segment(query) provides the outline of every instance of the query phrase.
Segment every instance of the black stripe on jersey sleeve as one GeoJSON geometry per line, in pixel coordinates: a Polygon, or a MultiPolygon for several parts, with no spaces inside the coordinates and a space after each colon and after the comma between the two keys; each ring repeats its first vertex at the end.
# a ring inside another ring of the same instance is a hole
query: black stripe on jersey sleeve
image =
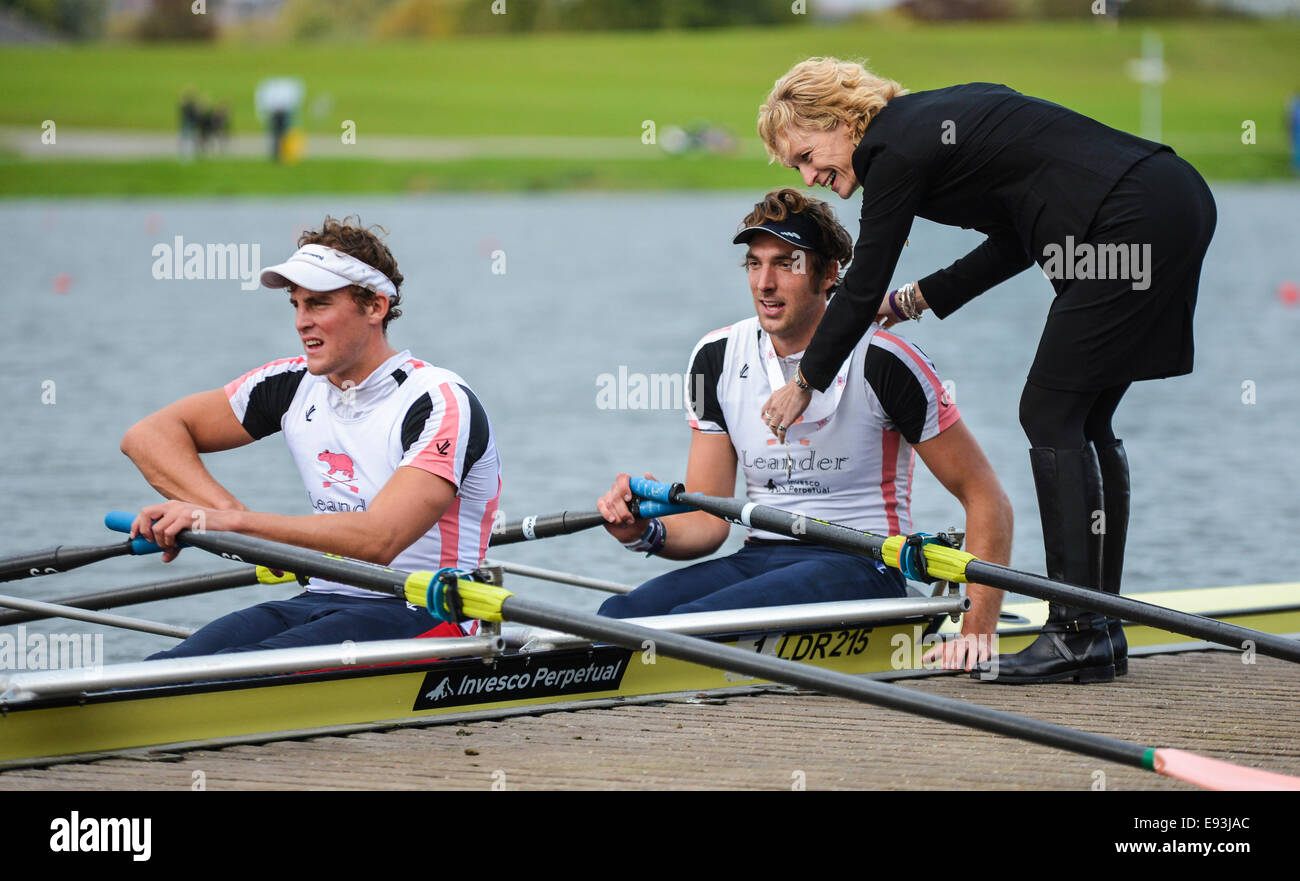
{"type": "Polygon", "coordinates": [[[402,424],[401,438],[403,455],[418,440],[432,411],[432,401],[429,394],[425,393],[415,400],[409,407],[402,424]]]}
{"type": "Polygon", "coordinates": [[[727,340],[722,338],[701,346],[691,366],[687,384],[687,394],[691,408],[697,419],[703,419],[717,424],[725,430],[727,427],[718,396],[718,386],[722,376],[727,340]],[[703,399],[696,401],[697,391],[702,391],[703,399]]]}
{"type": "Polygon", "coordinates": [[[875,393],[884,411],[896,428],[909,443],[917,443],[924,431],[929,409],[929,403],[923,387],[906,363],[896,354],[880,346],[869,344],[864,360],[864,378],[875,393]]]}
{"type": "Polygon", "coordinates": [[[306,372],[306,368],[279,373],[262,380],[251,390],[242,425],[254,439],[259,439],[281,430],[283,417],[289,408],[306,372]]]}
{"type": "Polygon", "coordinates": [[[480,402],[471,390],[463,385],[459,385],[467,398],[470,408],[470,426],[468,440],[468,446],[466,451],[460,480],[463,483],[471,468],[483,455],[486,451],[489,437],[489,425],[486,413],[480,402]]]}

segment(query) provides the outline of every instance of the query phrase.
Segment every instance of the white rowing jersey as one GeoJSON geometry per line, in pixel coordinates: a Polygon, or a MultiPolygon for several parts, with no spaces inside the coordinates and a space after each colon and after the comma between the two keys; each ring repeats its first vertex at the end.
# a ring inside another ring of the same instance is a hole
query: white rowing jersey
{"type": "MultiPolygon", "coordinates": [[[[273,361],[227,384],[224,389],[237,418],[254,439],[282,429],[315,513],[364,511],[400,466],[411,466],[442,477],[457,487],[454,500],[435,526],[394,558],[392,568],[432,571],[443,567],[470,569],[480,566],[489,542],[501,487],[499,458],[485,410],[459,375],[414,358],[405,350],[386,361],[360,384],[341,390],[325,377],[309,374],[302,356],[273,361]]],[[[383,599],[377,593],[323,579],[311,579],[309,590],[383,599]]]]}
{"type": "MultiPolygon", "coordinates": [[[[774,391],[788,383],[803,353],[781,358],[755,316],[704,336],[691,353],[687,385],[688,422],[698,432],[728,434],[745,476],[749,501],[883,535],[911,533],[910,499],[915,453],[911,445],[934,438],[961,417],[928,358],[913,344],[872,324],[825,392],[815,392],[802,418],[787,430],[786,444],[780,444],[762,419],[761,408],[774,391]]],[[[751,538],[778,540],[786,537],[750,528],[751,538]]]]}

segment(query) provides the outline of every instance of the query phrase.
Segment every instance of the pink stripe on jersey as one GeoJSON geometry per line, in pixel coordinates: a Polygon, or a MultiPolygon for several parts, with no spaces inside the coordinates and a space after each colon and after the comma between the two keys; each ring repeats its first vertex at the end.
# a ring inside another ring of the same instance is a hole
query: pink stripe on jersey
{"type": "Polygon", "coordinates": [[[906,507],[907,523],[906,527],[908,534],[912,531],[913,525],[910,513],[910,493],[913,486],[914,469],[916,458],[916,453],[914,448],[909,448],[907,488],[909,498],[909,502],[906,507]]]}
{"type": "Polygon", "coordinates": [[[881,454],[882,458],[881,489],[888,525],[889,536],[900,534],[897,493],[897,478],[898,460],[901,436],[898,432],[882,429],[881,436],[881,454]]]}
{"type": "Polygon", "coordinates": [[[440,538],[440,567],[449,567],[456,568],[459,562],[460,512],[461,497],[457,495],[454,499],[437,524],[440,538]]]}
{"type": "Polygon", "coordinates": [[[243,375],[225,385],[223,391],[228,399],[232,398],[237,392],[240,386],[255,374],[285,364],[293,364],[306,365],[306,359],[303,355],[273,361],[249,371],[243,375]]]}
{"type": "Polygon", "coordinates": [[[480,524],[478,549],[477,554],[477,562],[481,564],[491,540],[491,530],[498,507],[502,482],[498,475],[498,492],[487,504],[484,515],[480,524]]]}
{"type": "Polygon", "coordinates": [[[449,383],[444,383],[439,386],[444,402],[444,410],[438,431],[427,446],[412,460],[411,464],[428,472],[444,478],[455,486],[459,486],[460,481],[455,469],[457,454],[457,443],[460,427],[459,405],[449,383]]]}
{"type": "Polygon", "coordinates": [[[947,393],[937,375],[914,349],[901,338],[881,330],[876,332],[876,336],[884,340],[894,343],[897,351],[906,355],[919,369],[922,375],[932,388],[938,405],[938,428],[941,433],[961,417],[955,404],[950,403],[944,407],[943,402],[948,399],[947,393]]]}

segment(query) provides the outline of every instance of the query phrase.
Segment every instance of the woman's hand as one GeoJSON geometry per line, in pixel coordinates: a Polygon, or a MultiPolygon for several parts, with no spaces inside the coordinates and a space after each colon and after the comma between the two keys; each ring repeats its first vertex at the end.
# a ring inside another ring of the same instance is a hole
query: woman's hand
{"type": "Polygon", "coordinates": [[[884,296],[878,309],[875,321],[879,324],[881,328],[888,328],[900,321],[905,320],[896,313],[890,304],[891,295],[896,295],[896,290],[889,292],[884,296]]]}
{"type": "MultiPolygon", "coordinates": [[[[630,507],[633,497],[630,487],[630,475],[622,473],[617,476],[611,489],[597,501],[597,509],[605,518],[607,531],[621,542],[635,541],[645,533],[648,520],[636,516],[630,507]]],[[[648,473],[644,476],[651,481],[657,479],[648,473]]]]}
{"type": "Polygon", "coordinates": [[[781,444],[785,444],[786,430],[797,422],[811,401],[812,393],[801,388],[792,380],[772,395],[763,406],[760,415],[781,444]]]}
{"type": "MultiPolygon", "coordinates": [[[[903,313],[901,302],[898,298],[899,289],[895,289],[885,294],[877,311],[876,321],[881,327],[886,329],[904,320],[908,320],[903,313]]],[[[913,303],[918,315],[928,307],[918,285],[913,282],[913,303]]]]}

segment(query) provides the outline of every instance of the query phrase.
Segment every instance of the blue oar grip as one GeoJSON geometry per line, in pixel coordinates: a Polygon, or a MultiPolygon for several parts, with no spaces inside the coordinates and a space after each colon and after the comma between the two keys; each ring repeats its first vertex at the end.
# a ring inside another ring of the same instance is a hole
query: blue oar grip
{"type": "Polygon", "coordinates": [[[137,537],[131,541],[131,553],[134,555],[143,555],[162,552],[162,548],[156,544],[142,537],[137,537]]]}
{"type": "Polygon", "coordinates": [[[642,499],[638,505],[639,517],[647,519],[688,512],[695,509],[682,505],[670,504],[658,501],[642,499]]]}
{"type": "Polygon", "coordinates": [[[634,495],[638,497],[668,504],[672,503],[671,494],[675,485],[643,478],[630,478],[630,487],[634,495]]]}
{"type": "MultiPolygon", "coordinates": [[[[105,526],[111,530],[129,534],[136,515],[130,512],[118,511],[110,511],[105,516],[104,520],[105,526]]],[[[132,554],[139,555],[162,552],[162,548],[150,541],[142,537],[137,537],[131,542],[132,554]]]]}
{"type": "Polygon", "coordinates": [[[129,534],[131,527],[136,515],[128,512],[120,511],[110,511],[105,515],[104,522],[105,526],[111,530],[129,534]]]}

